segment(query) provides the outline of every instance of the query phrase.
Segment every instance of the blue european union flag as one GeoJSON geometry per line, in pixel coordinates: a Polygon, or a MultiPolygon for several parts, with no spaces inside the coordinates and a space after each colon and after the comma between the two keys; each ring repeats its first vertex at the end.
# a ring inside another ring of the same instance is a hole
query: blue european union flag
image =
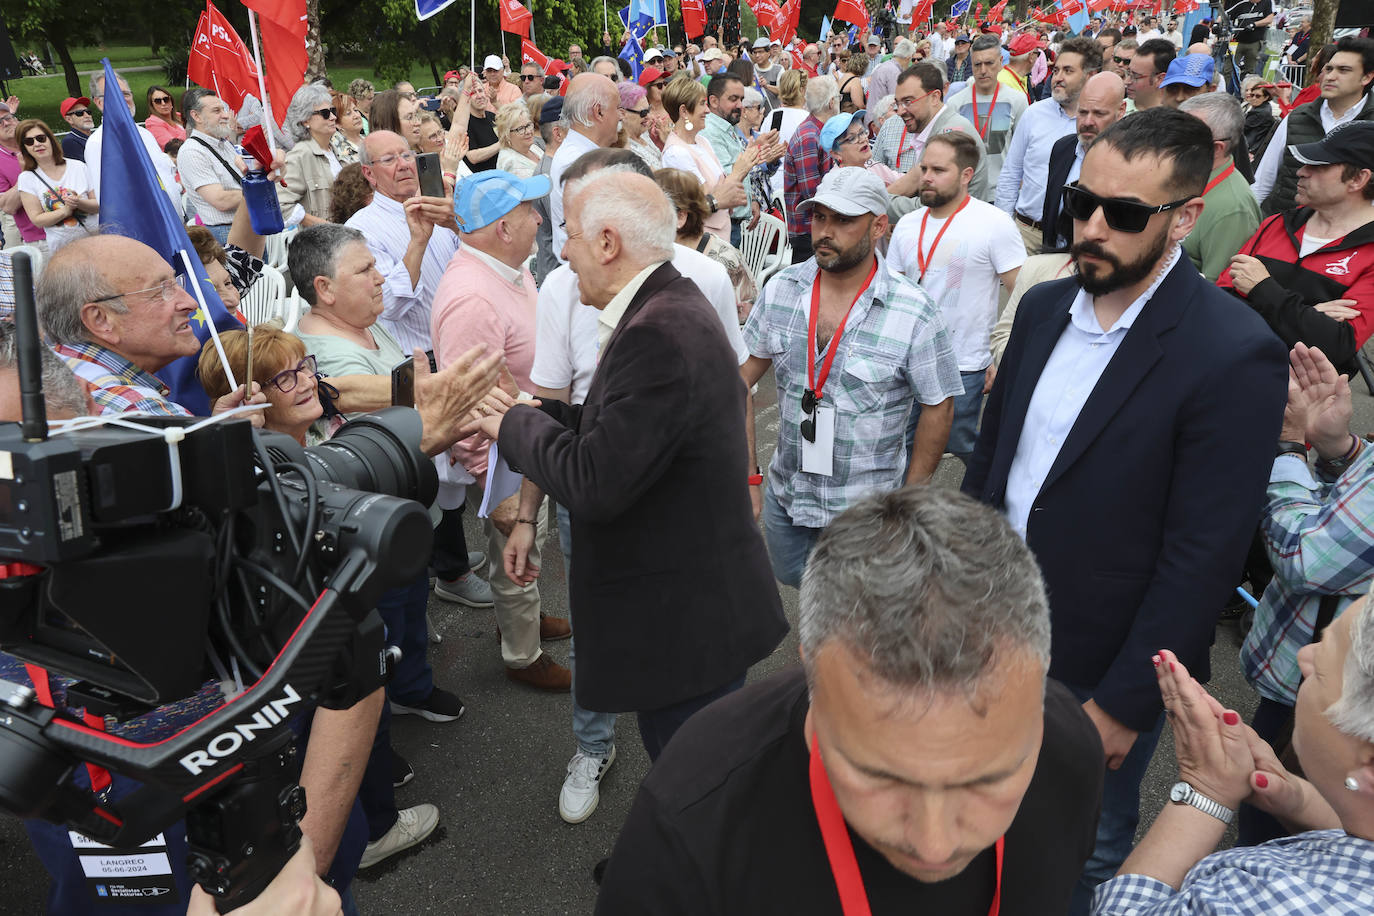
{"type": "Polygon", "coordinates": [[[631,0],[630,5],[631,18],[646,20],[655,25],[667,25],[667,17],[666,0],[631,0]]]}
{"type": "Polygon", "coordinates": [[[851,46],[857,41],[859,31],[859,27],[852,24],[848,32],[847,40],[847,44],[851,46]]]}
{"type": "MultiPolygon", "coordinates": [[[[105,72],[105,107],[101,169],[101,225],[109,231],[144,242],[169,261],[177,273],[184,273],[183,251],[188,254],[195,277],[182,277],[183,284],[198,283],[215,326],[221,330],[242,329],[241,323],[227,312],[187,236],[185,224],[175,212],[155,170],[107,58],[102,60],[105,72]]],[[[197,356],[187,356],[173,362],[157,374],[171,390],[171,399],[199,417],[210,415],[210,403],[195,373],[197,356]]],[[[209,335],[205,316],[198,310],[191,324],[202,345],[209,335]]]]}
{"type": "Polygon", "coordinates": [[[630,6],[618,10],[617,14],[625,30],[629,31],[637,41],[643,41],[645,37],[654,24],[650,17],[640,14],[634,19],[631,25],[631,15],[635,5],[633,1],[630,6]]]}
{"type": "Polygon", "coordinates": [[[968,11],[970,4],[970,0],[958,0],[952,5],[950,13],[951,17],[956,17],[964,15],[968,11]]]}
{"type": "Polygon", "coordinates": [[[454,2],[454,0],[415,0],[415,6],[418,19],[422,21],[436,14],[454,2]]]}
{"type": "Polygon", "coordinates": [[[632,72],[632,78],[637,81],[643,68],[642,50],[637,40],[632,36],[625,44],[618,57],[629,62],[632,72]]]}

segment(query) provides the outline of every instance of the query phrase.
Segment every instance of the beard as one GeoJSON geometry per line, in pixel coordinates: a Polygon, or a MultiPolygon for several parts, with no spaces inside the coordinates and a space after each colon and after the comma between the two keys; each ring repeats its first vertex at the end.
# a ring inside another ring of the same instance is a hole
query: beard
{"type": "Polygon", "coordinates": [[[933,188],[928,188],[919,190],[919,197],[922,204],[929,208],[935,208],[943,206],[954,200],[957,192],[945,194],[933,188]]]}
{"type": "Polygon", "coordinates": [[[1076,242],[1072,247],[1071,253],[1077,278],[1084,291],[1095,296],[1105,295],[1132,286],[1150,275],[1169,246],[1168,223],[1157,235],[1138,259],[1125,263],[1093,241],[1076,242]],[[1083,255],[1090,255],[1111,264],[1111,269],[1104,270],[1095,264],[1085,266],[1079,257],[1083,255]]]}
{"type": "Polygon", "coordinates": [[[816,244],[814,254],[818,267],[828,272],[844,272],[870,259],[873,253],[873,241],[866,232],[862,239],[851,248],[844,250],[836,250],[831,240],[823,240],[816,244]]]}
{"type": "Polygon", "coordinates": [[[224,140],[229,138],[233,132],[233,127],[232,123],[213,123],[201,129],[201,131],[216,139],[224,140]]]}

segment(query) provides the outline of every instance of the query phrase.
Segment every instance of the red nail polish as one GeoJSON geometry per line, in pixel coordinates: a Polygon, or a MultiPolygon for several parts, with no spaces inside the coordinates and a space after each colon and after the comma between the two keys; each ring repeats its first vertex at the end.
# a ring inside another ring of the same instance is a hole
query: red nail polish
{"type": "Polygon", "coordinates": [[[1223,714],[1223,720],[1225,724],[1233,726],[1238,724],[1240,720],[1238,714],[1234,712],[1228,711],[1223,714]]]}
{"type": "Polygon", "coordinates": [[[1263,789],[1268,787],[1268,778],[1262,773],[1257,773],[1255,776],[1255,783],[1258,788],[1263,789]]]}
{"type": "Polygon", "coordinates": [[[1161,663],[1161,659],[1159,655],[1153,655],[1152,658],[1152,662],[1155,667],[1158,667],[1161,663]]]}
{"type": "Polygon", "coordinates": [[[1176,666],[1175,662],[1169,661],[1169,669],[1171,672],[1176,671],[1176,666]]]}

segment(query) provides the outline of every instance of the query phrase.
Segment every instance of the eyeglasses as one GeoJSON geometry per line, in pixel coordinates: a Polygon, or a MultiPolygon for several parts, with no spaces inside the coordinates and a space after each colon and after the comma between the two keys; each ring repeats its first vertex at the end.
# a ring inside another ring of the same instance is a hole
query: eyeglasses
{"type": "Polygon", "coordinates": [[[47,135],[39,133],[41,134],[24,137],[22,142],[24,146],[32,146],[41,143],[48,143],[47,135]]]}
{"type": "Polygon", "coordinates": [[[91,303],[98,303],[137,295],[145,293],[159,293],[158,297],[165,303],[173,302],[179,292],[184,292],[177,278],[173,277],[163,281],[157,285],[142,289],[109,295],[90,300],[91,303]]]}
{"type": "Polygon", "coordinates": [[[414,151],[408,151],[398,154],[391,154],[374,159],[370,165],[377,166],[389,167],[399,161],[409,163],[413,163],[416,157],[414,151]]]}
{"type": "Polygon", "coordinates": [[[398,93],[399,97],[404,98],[410,100],[414,100],[418,99],[418,94],[412,91],[410,92],[402,92],[398,93]]]}
{"type": "Polygon", "coordinates": [[[854,144],[859,144],[866,147],[870,141],[866,132],[862,132],[856,135],[851,135],[847,134],[841,138],[840,145],[854,144]]]}
{"type": "Polygon", "coordinates": [[[67,113],[69,117],[83,117],[89,114],[89,109],[75,109],[67,113]]]}
{"type": "Polygon", "coordinates": [[[1113,55],[1113,61],[1117,64],[1127,66],[1132,62],[1134,56],[1128,57],[1124,57],[1113,55]]]}
{"type": "Polygon", "coordinates": [[[527,123],[518,127],[511,128],[511,133],[532,133],[534,130],[534,125],[531,123],[527,123]]]}
{"type": "Polygon", "coordinates": [[[159,104],[170,103],[174,100],[169,96],[152,97],[152,104],[159,104]]]}
{"type": "Polygon", "coordinates": [[[531,75],[527,74],[521,74],[520,77],[521,81],[532,81],[542,79],[542,75],[538,74],[531,75]]]}
{"type": "Polygon", "coordinates": [[[803,391],[801,402],[801,408],[806,417],[800,422],[800,432],[804,439],[809,442],[815,443],[816,427],[815,412],[818,400],[812,389],[808,388],[803,391]]]}
{"type": "Polygon", "coordinates": [[[319,109],[311,112],[312,115],[318,115],[323,118],[327,119],[332,118],[337,118],[338,114],[337,108],[333,107],[319,109]]]}
{"type": "Polygon", "coordinates": [[[0,114],[0,124],[5,124],[18,121],[18,120],[13,114],[0,114]]]}
{"type": "Polygon", "coordinates": [[[938,90],[931,90],[919,96],[903,99],[899,99],[895,100],[895,104],[898,109],[906,109],[923,100],[938,90]]]}
{"type": "Polygon", "coordinates": [[[642,109],[624,109],[642,118],[646,117],[651,113],[651,109],[647,107],[642,109]]]}
{"type": "Polygon", "coordinates": [[[289,368],[278,373],[268,380],[267,384],[274,387],[283,394],[288,393],[295,389],[300,373],[305,373],[312,376],[317,375],[317,358],[313,355],[306,355],[295,367],[289,368]]]}
{"type": "Polygon", "coordinates": [[[1088,221],[1100,207],[1108,226],[1117,231],[1129,233],[1139,233],[1145,230],[1152,215],[1178,208],[1192,200],[1191,196],[1158,206],[1152,206],[1140,202],[1115,198],[1104,198],[1074,184],[1063,187],[1063,203],[1065,212],[1075,221],[1088,221]]]}
{"type": "Polygon", "coordinates": [[[415,123],[421,121],[421,116],[417,113],[413,113],[402,117],[399,120],[406,123],[415,123]]]}

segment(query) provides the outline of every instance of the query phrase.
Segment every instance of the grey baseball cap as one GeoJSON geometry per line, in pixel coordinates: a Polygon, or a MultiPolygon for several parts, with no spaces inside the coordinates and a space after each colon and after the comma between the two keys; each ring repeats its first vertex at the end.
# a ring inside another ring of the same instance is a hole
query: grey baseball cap
{"type": "Polygon", "coordinates": [[[887,214],[888,195],[881,179],[876,175],[861,167],[840,167],[831,169],[823,178],[814,196],[800,203],[799,208],[803,209],[816,205],[822,205],[835,212],[847,216],[856,216],[866,213],[881,215],[887,214]]]}

